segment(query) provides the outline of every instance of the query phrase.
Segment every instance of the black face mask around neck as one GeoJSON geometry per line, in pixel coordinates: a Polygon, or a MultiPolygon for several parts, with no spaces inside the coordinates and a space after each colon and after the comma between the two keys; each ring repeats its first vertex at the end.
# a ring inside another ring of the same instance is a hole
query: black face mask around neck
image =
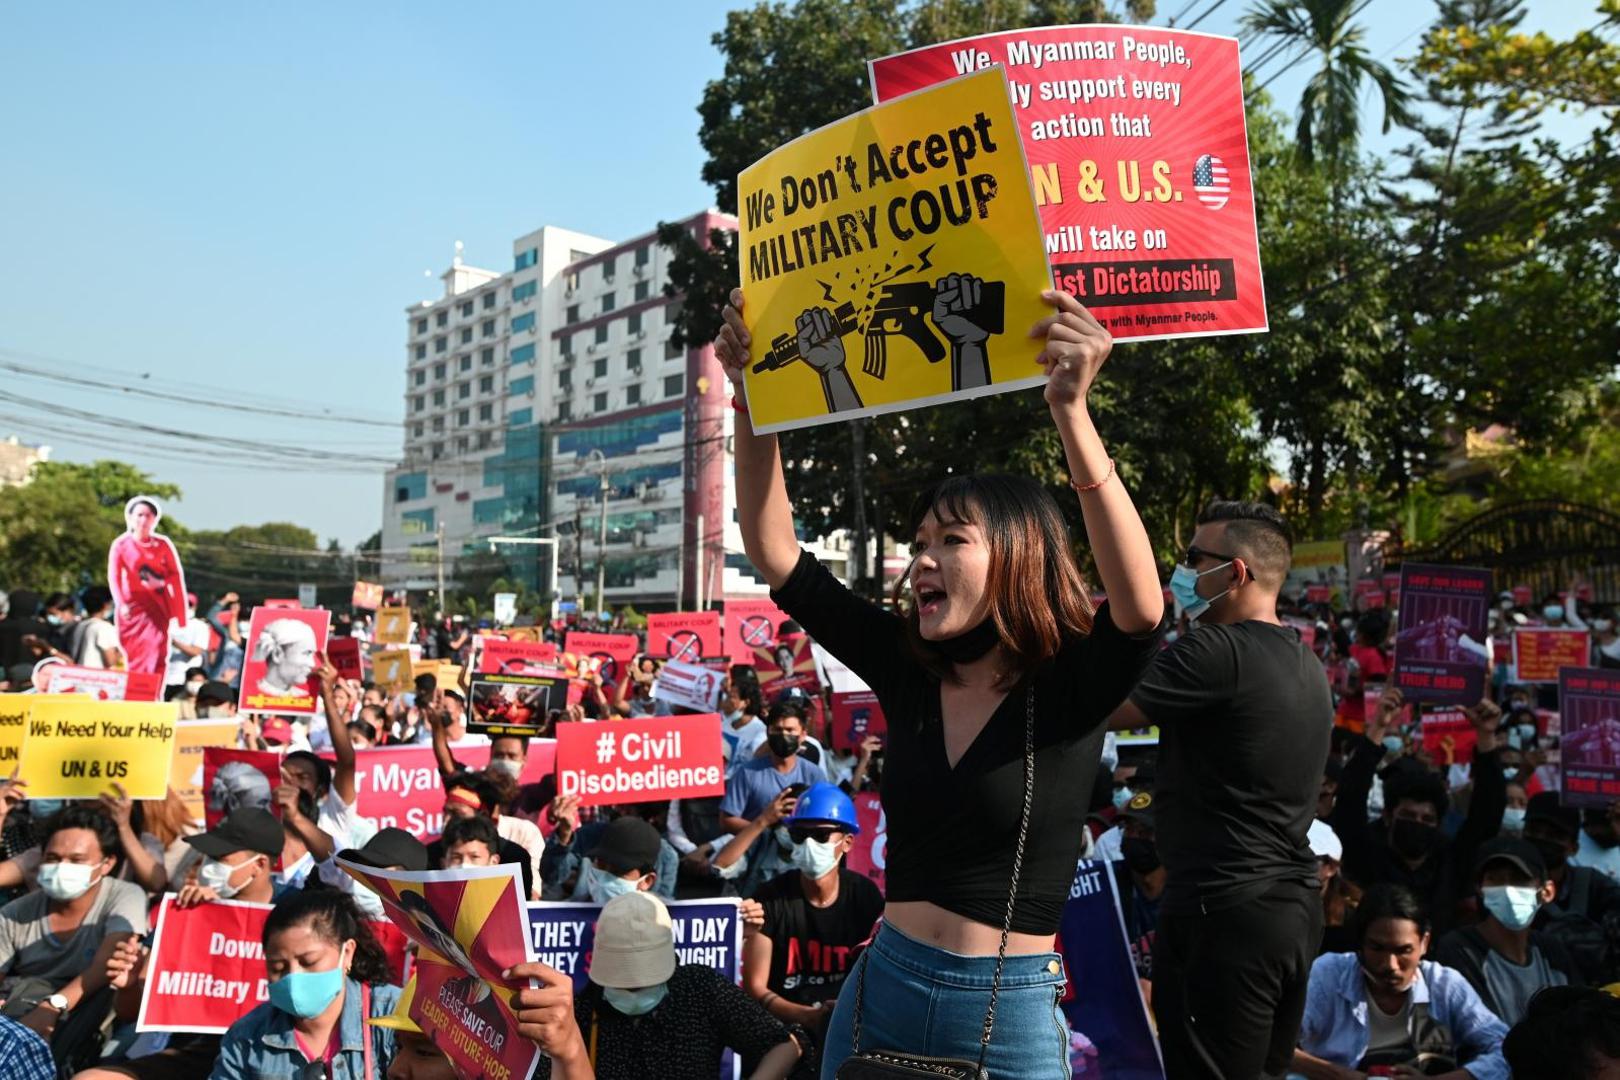
{"type": "Polygon", "coordinates": [[[986,619],[975,627],[954,637],[928,643],[953,663],[970,663],[981,658],[1000,642],[1000,638],[992,619],[986,619]]]}

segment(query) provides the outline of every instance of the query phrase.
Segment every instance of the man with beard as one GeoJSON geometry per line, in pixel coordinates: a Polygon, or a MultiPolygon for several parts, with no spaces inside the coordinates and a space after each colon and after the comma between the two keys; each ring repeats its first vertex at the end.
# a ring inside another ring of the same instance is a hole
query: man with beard
{"type": "Polygon", "coordinates": [[[1400,691],[1391,687],[1366,719],[1365,733],[1351,741],[1351,755],[1344,766],[1332,814],[1327,821],[1344,844],[1343,872],[1365,887],[1387,882],[1410,889],[1431,915],[1435,931],[1443,933],[1455,926],[1457,901],[1474,890],[1466,881],[1478,846],[1499,832],[1506,803],[1506,782],[1498,751],[1501,709],[1487,700],[1464,711],[1477,733],[1472,772],[1474,787],[1466,820],[1449,842],[1440,830],[1449,802],[1444,778],[1411,758],[1398,758],[1383,771],[1384,809],[1376,822],[1367,819],[1367,799],[1373,776],[1388,752],[1381,742],[1404,705],[1400,691]]]}
{"type": "Polygon", "coordinates": [[[1531,798],[1526,808],[1524,838],[1536,847],[1546,864],[1547,874],[1557,889],[1553,900],[1539,911],[1532,928],[1553,938],[1571,953],[1585,983],[1602,986],[1620,977],[1620,887],[1594,868],[1574,865],[1572,859],[1580,826],[1579,812],[1559,805],[1557,792],[1542,792],[1531,798]]]}

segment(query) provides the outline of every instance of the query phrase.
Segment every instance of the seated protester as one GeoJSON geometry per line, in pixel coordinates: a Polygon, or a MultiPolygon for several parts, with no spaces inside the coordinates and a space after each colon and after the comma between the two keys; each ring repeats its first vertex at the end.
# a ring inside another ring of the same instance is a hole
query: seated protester
{"type": "MultiPolygon", "coordinates": [[[[498,820],[500,816],[498,795],[494,785],[488,778],[477,772],[457,774],[446,780],[443,812],[446,822],[453,818],[481,815],[489,820],[499,834],[498,820]]],[[[525,848],[503,837],[499,842],[499,862],[517,864],[521,867],[525,897],[535,897],[534,860],[525,848]]],[[[443,860],[443,837],[428,844],[429,863],[439,867],[443,860]]]]}
{"type": "Polygon", "coordinates": [[[447,819],[440,841],[442,848],[439,867],[443,869],[457,869],[464,866],[484,866],[497,865],[500,840],[494,824],[488,818],[476,814],[469,817],[455,817],[447,819]]]}
{"type": "Polygon", "coordinates": [[[767,738],[767,725],[761,717],[764,712],[763,698],[756,678],[743,678],[738,672],[745,670],[751,673],[753,668],[735,664],[723,687],[718,706],[722,715],[722,734],[727,765],[727,778],[744,762],[752,759],[767,738]]]}
{"type": "Polygon", "coordinates": [[[231,1025],[225,1034],[210,1080],[302,1080],[308,1076],[368,1078],[377,1076],[394,1051],[393,1032],[386,1028],[368,1028],[364,1020],[393,1013],[401,990],[390,984],[387,958],[348,895],[334,889],[301,890],[281,898],[266,919],[262,938],[270,998],[231,1025]],[[310,1073],[311,1064],[325,1065],[321,1072],[310,1073]]]}
{"type": "Polygon", "coordinates": [[[769,753],[743,762],[729,777],[720,810],[722,828],[733,834],[739,833],[755,819],[786,789],[796,785],[803,789],[827,779],[822,769],[800,757],[798,752],[806,735],[802,707],[797,701],[775,703],[770,710],[766,743],[769,753]]]}
{"type": "Polygon", "coordinates": [[[668,803],[662,801],[597,808],[599,812],[594,821],[579,826],[577,798],[563,796],[552,805],[559,824],[547,841],[542,867],[542,899],[594,899],[593,884],[598,892],[610,877],[621,876],[635,868],[651,877],[647,888],[666,899],[673,899],[679,861],[674,848],[663,838],[660,828],[647,819],[667,814],[668,803]],[[620,869],[606,875],[593,872],[593,865],[599,854],[620,869]],[[616,823],[628,820],[639,821],[646,829],[616,823]]]}
{"type": "MultiPolygon", "coordinates": [[[[198,870],[196,882],[182,886],[174,903],[183,909],[224,899],[252,903],[273,903],[285,890],[277,887],[271,867],[284,848],[284,831],[280,821],[263,809],[243,807],[230,812],[213,830],[184,839],[206,858],[198,870]]],[[[205,1075],[220,1053],[221,1035],[176,1033],[162,1050],[119,1063],[103,1064],[77,1074],[74,1080],[120,1080],[129,1076],[142,1080],[178,1080],[205,1075]]],[[[114,1014],[121,1023],[137,1020],[146,980],[146,962],[138,939],[131,938],[119,943],[105,968],[107,983],[115,989],[114,1014]]]]}
{"type": "Polygon", "coordinates": [[[1506,794],[1506,807],[1504,811],[1500,835],[1517,837],[1522,836],[1529,798],[1528,792],[1524,784],[1511,780],[1507,785],[1506,794]]]}
{"type": "Polygon", "coordinates": [[[378,728],[366,719],[360,718],[348,722],[347,726],[352,744],[356,750],[368,749],[377,745],[378,735],[378,728]]]}
{"type": "Polygon", "coordinates": [[[1481,846],[1475,870],[1484,917],[1478,924],[1453,931],[1438,941],[1433,954],[1436,961],[1462,974],[1489,1009],[1509,1027],[1523,1018],[1531,998],[1545,986],[1580,985],[1580,977],[1567,951],[1554,940],[1530,929],[1539,909],[1553,898],[1555,889],[1542,858],[1533,845],[1519,838],[1497,838],[1481,846]]]}
{"type": "Polygon", "coordinates": [[[1499,831],[1506,799],[1506,782],[1497,752],[1499,709],[1488,701],[1465,710],[1475,731],[1474,788],[1466,819],[1454,838],[1447,840],[1440,828],[1450,801],[1443,778],[1411,758],[1399,758],[1384,772],[1382,814],[1375,824],[1367,820],[1368,795],[1376,770],[1388,751],[1383,743],[1403,703],[1401,691],[1390,687],[1366,719],[1364,735],[1354,737],[1354,749],[1343,771],[1330,821],[1344,848],[1343,870],[1363,887],[1383,883],[1402,885],[1415,893],[1442,932],[1454,926],[1457,900],[1473,891],[1465,879],[1477,847],[1499,831]]]}
{"type": "Polygon", "coordinates": [[[1605,990],[1562,987],[1542,991],[1531,1000],[1525,1018],[1512,1028],[1503,1042],[1503,1053],[1515,1080],[1608,1080],[1620,1074],[1620,999],[1605,990]]]}
{"type": "Polygon", "coordinates": [[[1430,939],[1428,918],[1414,894],[1404,887],[1379,883],[1366,892],[1356,914],[1357,951],[1319,956],[1312,967],[1298,1045],[1291,1070],[1307,1077],[1341,1077],[1347,1069],[1364,1076],[1381,1067],[1386,1075],[1441,1075],[1467,1080],[1509,1080],[1500,1047],[1507,1027],[1491,1013],[1465,979],[1455,971],[1424,958],[1430,939]]]}
{"type": "Polygon", "coordinates": [[[48,1044],[36,1033],[7,1017],[0,1015],[0,1065],[4,1065],[6,1080],[56,1080],[57,1069],[48,1044]]]}
{"type": "Polygon", "coordinates": [[[1131,771],[1122,786],[1117,767],[1113,790],[1113,817],[1108,828],[1096,837],[1091,858],[1099,860],[1116,861],[1122,858],[1121,843],[1124,837],[1125,809],[1141,794],[1151,795],[1156,782],[1156,774],[1148,768],[1125,766],[1131,771]]]}
{"type": "Polygon", "coordinates": [[[1620,881],[1620,829],[1617,825],[1617,817],[1620,813],[1620,801],[1615,801],[1605,808],[1588,808],[1582,812],[1582,828],[1578,837],[1578,850],[1569,860],[1571,865],[1591,867],[1598,870],[1612,880],[1620,881]]]}
{"type": "Polygon", "coordinates": [[[394,1033],[395,1046],[392,1059],[387,1063],[386,1080],[460,1080],[446,1053],[425,1034],[409,1014],[416,990],[416,980],[414,976],[405,984],[392,1014],[370,1018],[366,1022],[372,1026],[390,1030],[394,1033]]]}
{"type": "Polygon", "coordinates": [[[1324,916],[1322,941],[1317,954],[1354,951],[1356,946],[1353,929],[1349,924],[1363,891],[1345,876],[1342,869],[1342,844],[1329,825],[1317,818],[1310,827],[1307,840],[1317,861],[1324,916]]]}
{"type": "MultiPolygon", "coordinates": [[[[326,715],[325,720],[335,759],[333,765],[305,749],[295,751],[283,757],[283,772],[289,781],[308,793],[316,802],[318,814],[315,824],[325,838],[313,837],[305,830],[300,830],[318,863],[325,861],[337,850],[361,846],[375,831],[375,827],[356,812],[357,795],[355,750],[347,726],[348,717],[337,703],[338,674],[329,661],[324,661],[317,672],[326,715]]],[[[328,884],[339,884],[335,878],[322,874],[328,884]]],[[[294,822],[287,822],[288,828],[299,828],[294,822]]]]}
{"type": "Polygon", "coordinates": [[[794,844],[791,860],[795,869],[764,884],[752,897],[763,909],[763,927],[744,941],[742,986],[782,1022],[807,1029],[813,1042],[805,1048],[805,1069],[812,1073],[819,1068],[821,1037],[852,964],[854,949],[870,936],[886,905],[880,891],[870,879],[846,869],[843,861],[859,832],[853,800],[834,784],[814,784],[797,801],[793,815],[785,822],[794,844]]]}
{"type": "Polygon", "coordinates": [[[1539,851],[1555,889],[1554,899],[1540,910],[1533,928],[1560,943],[1568,951],[1581,975],[1580,982],[1590,985],[1605,985],[1620,978],[1620,950],[1615,944],[1620,938],[1620,887],[1594,867],[1573,865],[1580,820],[1577,811],[1559,806],[1557,792],[1541,792],[1528,801],[1523,837],[1539,851]]]}
{"type": "Polygon", "coordinates": [[[1168,873],[1159,858],[1156,842],[1153,794],[1144,789],[1135,793],[1120,813],[1121,838],[1118,843],[1118,860],[1107,863],[1114,876],[1126,936],[1138,978],[1145,981],[1151,978],[1151,960],[1160,904],[1168,879],[1168,873]]]}
{"type": "Polygon", "coordinates": [[[147,895],[137,886],[111,877],[119,846],[118,829],[103,811],[80,805],[69,805],[43,822],[42,861],[38,874],[39,889],[0,907],[0,1000],[4,1000],[3,1014],[19,1021],[49,1041],[78,1009],[90,1031],[98,1030],[109,1003],[105,973],[108,959],[121,941],[147,933],[147,895]]]}
{"type": "MultiPolygon", "coordinates": [[[[743,990],[713,968],[702,964],[677,965],[671,918],[662,901],[647,892],[631,892],[608,901],[597,920],[587,988],[575,995],[575,1016],[597,1080],[637,1080],[652,1075],[664,1080],[711,1080],[718,1075],[723,1052],[729,1048],[741,1058],[744,1074],[758,1080],[778,1080],[787,1076],[799,1059],[799,1049],[784,1026],[743,990]]],[[[552,1062],[543,1059],[533,1076],[551,1077],[552,1062]]]]}
{"type": "Polygon", "coordinates": [[[591,832],[596,838],[579,866],[574,886],[563,895],[563,899],[604,904],[616,896],[633,891],[655,891],[659,881],[658,865],[665,845],[654,826],[638,816],[626,814],[604,823],[602,828],[591,832]]]}
{"type": "MultiPolygon", "coordinates": [[[[498,809],[508,809],[525,794],[516,784],[527,762],[529,740],[524,736],[500,735],[490,739],[488,767],[484,772],[497,794],[498,809]]],[[[546,838],[534,821],[504,813],[497,813],[492,817],[501,836],[523,847],[531,855],[531,876],[539,876],[546,838]]],[[[432,743],[442,780],[448,786],[451,778],[474,773],[454,758],[450,745],[450,732],[446,714],[442,709],[428,711],[432,743]]]]}
{"type": "MultiPolygon", "coordinates": [[[[169,882],[164,843],[145,828],[145,803],[129,799],[121,785],[113,783],[108,792],[94,800],[49,800],[46,804],[54,809],[64,805],[74,805],[98,810],[114,823],[118,840],[112,877],[138,886],[146,893],[162,892],[169,882]]],[[[34,882],[42,859],[42,850],[35,846],[17,853],[0,865],[0,889],[21,891],[23,884],[34,882]]],[[[15,783],[15,791],[25,790],[25,780],[15,783]]]]}

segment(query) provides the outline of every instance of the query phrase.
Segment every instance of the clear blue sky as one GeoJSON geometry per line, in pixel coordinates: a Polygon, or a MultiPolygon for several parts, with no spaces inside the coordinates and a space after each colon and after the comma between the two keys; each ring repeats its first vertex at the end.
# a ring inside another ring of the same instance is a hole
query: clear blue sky
{"type": "MultiPolygon", "coordinates": [[[[52,445],[56,459],[125,458],[184,489],[173,514],[199,528],[290,519],[352,546],[380,525],[382,465],[399,455],[405,306],[433,295],[458,238],[470,263],[505,270],[513,237],[548,223],[620,240],[710,205],[713,193],[699,181],[696,102],[721,63],[708,41],[735,2],[623,0],[609,3],[12,5],[0,46],[0,251],[0,360],[207,402],[287,409],[354,422],[281,418],[44,381],[0,369],[0,433],[52,445]],[[152,433],[129,433],[6,399],[6,395],[249,443],[240,463],[225,461],[217,444],[177,453],[152,433]],[[290,471],[258,463],[257,444],[325,449],[351,462],[345,472],[290,471]]],[[[1407,0],[1373,0],[1362,16],[1372,52],[1390,62],[1411,52],[1434,8],[1407,0]]],[[[1532,22],[1559,34],[1590,21],[1594,2],[1535,0],[1532,22]]],[[[1232,34],[1248,0],[1224,0],[1198,29],[1232,34]]],[[[1290,112],[1310,64],[1300,63],[1270,88],[1290,112]]],[[[1162,0],[1158,23],[1183,9],[1185,0],[1162,0]]]]}

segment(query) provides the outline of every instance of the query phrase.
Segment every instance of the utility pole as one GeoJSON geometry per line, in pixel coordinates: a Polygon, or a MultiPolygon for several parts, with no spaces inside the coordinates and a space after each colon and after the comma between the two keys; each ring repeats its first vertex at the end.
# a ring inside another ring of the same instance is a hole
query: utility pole
{"type": "Polygon", "coordinates": [[[575,525],[574,574],[576,582],[576,612],[583,612],[583,554],[582,509],[576,498],[575,515],[575,525]]]}
{"type": "Polygon", "coordinates": [[[705,522],[704,514],[699,513],[696,517],[697,556],[696,565],[696,574],[697,610],[706,612],[708,584],[705,579],[706,575],[706,543],[704,534],[705,522]]]}
{"type": "Polygon", "coordinates": [[[439,614],[441,618],[447,611],[445,592],[444,559],[444,525],[442,521],[437,525],[437,598],[439,614]]]}

